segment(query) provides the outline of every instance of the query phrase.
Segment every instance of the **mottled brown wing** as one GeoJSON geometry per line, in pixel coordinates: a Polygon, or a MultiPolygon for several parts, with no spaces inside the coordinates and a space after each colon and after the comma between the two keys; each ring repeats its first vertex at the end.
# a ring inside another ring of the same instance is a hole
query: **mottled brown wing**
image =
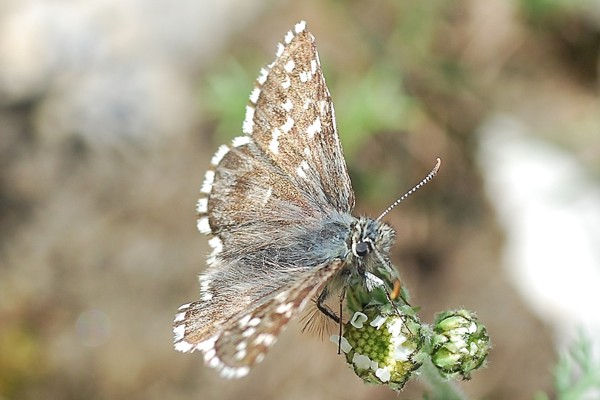
{"type": "Polygon", "coordinates": [[[223,323],[214,335],[200,342],[195,341],[194,330],[189,327],[206,321],[196,321],[205,317],[204,305],[201,301],[182,306],[176,317],[174,330],[179,339],[176,343],[180,350],[191,351],[198,350],[202,351],[206,364],[218,370],[221,376],[228,378],[238,378],[246,375],[254,364],[262,361],[270,347],[276,342],[278,336],[287,326],[290,320],[298,316],[315,295],[319,293],[323,287],[344,265],[340,259],[329,264],[318,267],[308,273],[303,274],[292,286],[280,289],[256,305],[248,308],[223,323]]]}
{"type": "Polygon", "coordinates": [[[341,212],[350,212],[354,205],[354,196],[336,126],[334,107],[322,72],[314,36],[306,30],[305,22],[300,22],[285,36],[284,43],[277,46],[277,60],[262,70],[251,95],[243,127],[244,133],[252,136],[260,149],[289,176],[293,178],[305,194],[315,198],[326,208],[333,208],[341,212]]]}

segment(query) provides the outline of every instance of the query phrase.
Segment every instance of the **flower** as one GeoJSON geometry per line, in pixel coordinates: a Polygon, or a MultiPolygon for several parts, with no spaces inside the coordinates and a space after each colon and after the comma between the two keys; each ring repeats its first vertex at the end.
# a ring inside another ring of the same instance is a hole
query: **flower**
{"type": "Polygon", "coordinates": [[[332,336],[331,341],[339,344],[346,355],[346,360],[353,368],[356,374],[367,383],[384,384],[395,390],[400,390],[413,373],[421,364],[422,357],[420,353],[424,339],[420,335],[421,327],[415,316],[392,314],[386,314],[379,305],[371,305],[361,311],[355,312],[349,323],[346,323],[341,343],[339,336],[332,336]]]}
{"type": "Polygon", "coordinates": [[[454,310],[442,313],[437,316],[433,330],[431,360],[443,376],[450,378],[470,379],[470,375],[472,371],[481,367],[485,361],[491,347],[489,337],[485,328],[477,319],[474,313],[467,310],[454,310]]]}

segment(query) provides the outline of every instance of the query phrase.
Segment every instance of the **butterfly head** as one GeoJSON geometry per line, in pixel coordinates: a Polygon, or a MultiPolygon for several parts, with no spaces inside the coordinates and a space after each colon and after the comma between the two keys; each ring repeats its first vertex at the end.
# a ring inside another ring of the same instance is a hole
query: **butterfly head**
{"type": "Polygon", "coordinates": [[[351,240],[352,240],[351,247],[352,254],[354,258],[359,266],[359,271],[370,270],[369,265],[372,262],[378,262],[382,256],[386,259],[394,243],[395,237],[395,231],[388,225],[380,221],[369,218],[362,217],[357,219],[353,228],[351,240]]]}

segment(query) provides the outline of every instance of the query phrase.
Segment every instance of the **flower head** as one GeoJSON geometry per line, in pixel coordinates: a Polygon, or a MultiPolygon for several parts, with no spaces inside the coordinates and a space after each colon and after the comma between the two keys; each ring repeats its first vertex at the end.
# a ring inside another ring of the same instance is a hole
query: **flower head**
{"type": "Polygon", "coordinates": [[[490,346],[490,341],[485,328],[477,319],[473,312],[465,310],[454,310],[445,312],[437,316],[433,331],[431,358],[433,363],[444,376],[451,378],[459,377],[463,379],[469,379],[472,371],[482,366],[489,352],[490,346]]]}
{"type": "Polygon", "coordinates": [[[347,362],[352,366],[356,374],[367,383],[386,384],[395,390],[400,390],[413,373],[421,364],[422,356],[420,356],[423,340],[420,335],[421,327],[415,316],[382,313],[382,308],[377,306],[368,306],[360,312],[355,312],[349,323],[346,324],[341,342],[339,336],[332,337],[332,342],[341,343],[341,347],[346,355],[347,362]]]}

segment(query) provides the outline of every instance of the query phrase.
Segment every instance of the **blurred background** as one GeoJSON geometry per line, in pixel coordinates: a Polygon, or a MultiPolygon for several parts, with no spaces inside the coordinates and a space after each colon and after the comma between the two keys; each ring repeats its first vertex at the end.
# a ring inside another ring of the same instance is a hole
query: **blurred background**
{"type": "MultiPolygon", "coordinates": [[[[552,371],[559,355],[581,330],[597,340],[600,336],[600,231],[600,121],[599,94],[600,4],[597,0],[381,1],[135,1],[4,0],[0,5],[0,399],[397,399],[397,394],[383,387],[366,387],[336,353],[335,345],[289,327],[264,362],[243,380],[223,381],[202,363],[201,356],[176,353],[172,347],[172,321],[177,307],[200,296],[196,275],[204,268],[208,240],[195,230],[195,201],[209,160],[218,145],[240,135],[245,103],[260,68],[273,60],[276,43],[302,18],[316,37],[321,61],[335,105],[341,137],[357,197],[357,214],[376,215],[429,171],[438,156],[443,160],[440,176],[385,218],[399,233],[393,256],[423,320],[432,323],[435,313],[461,306],[475,311],[486,325],[494,345],[487,367],[459,386],[474,399],[530,399],[542,391],[554,396],[552,371]]],[[[400,398],[423,398],[419,379],[409,382],[400,398]]]]}

